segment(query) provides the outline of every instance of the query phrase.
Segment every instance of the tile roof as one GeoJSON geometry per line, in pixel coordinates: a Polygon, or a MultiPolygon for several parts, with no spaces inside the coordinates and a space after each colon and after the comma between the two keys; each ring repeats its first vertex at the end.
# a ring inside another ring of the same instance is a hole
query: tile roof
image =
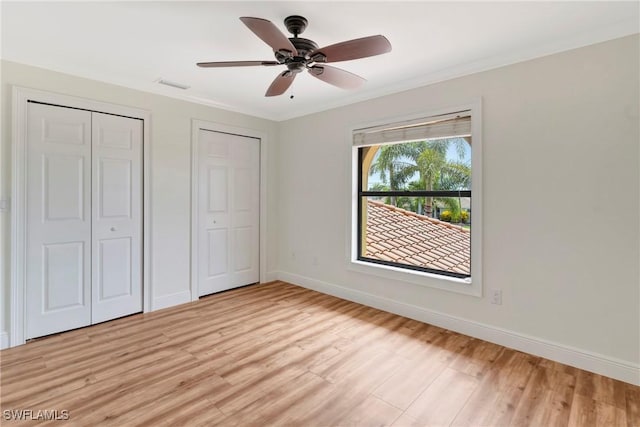
{"type": "Polygon", "coordinates": [[[377,201],[367,200],[366,257],[392,262],[412,265],[470,275],[470,233],[468,229],[409,211],[377,201]]]}

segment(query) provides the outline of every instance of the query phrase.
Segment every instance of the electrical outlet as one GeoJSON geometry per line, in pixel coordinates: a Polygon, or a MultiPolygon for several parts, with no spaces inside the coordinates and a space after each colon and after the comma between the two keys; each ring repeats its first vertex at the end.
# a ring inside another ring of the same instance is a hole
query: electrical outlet
{"type": "Polygon", "coordinates": [[[500,289],[496,289],[491,292],[491,302],[492,304],[501,305],[502,303],[502,292],[500,289]]]}
{"type": "Polygon", "coordinates": [[[0,212],[9,212],[9,200],[7,199],[0,199],[0,212]]]}

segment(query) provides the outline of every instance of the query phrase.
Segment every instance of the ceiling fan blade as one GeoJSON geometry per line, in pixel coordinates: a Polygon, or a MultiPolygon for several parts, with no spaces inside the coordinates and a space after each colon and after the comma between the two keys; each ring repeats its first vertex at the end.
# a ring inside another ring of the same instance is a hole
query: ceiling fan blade
{"type": "Polygon", "coordinates": [[[326,65],[316,65],[309,68],[309,73],[315,77],[327,83],[343,89],[355,89],[363,85],[367,80],[357,75],[344,70],[326,65]]]}
{"type": "Polygon", "coordinates": [[[261,18],[245,17],[241,17],[240,20],[255,34],[267,44],[275,51],[287,50],[291,52],[293,56],[297,56],[297,51],[289,39],[270,21],[261,18]]]}
{"type": "Polygon", "coordinates": [[[308,56],[318,62],[337,62],[374,56],[390,52],[392,48],[390,43],[383,35],[376,35],[347,41],[324,47],[314,50],[308,56]]]}
{"type": "Polygon", "coordinates": [[[226,67],[232,67],[255,66],[269,66],[280,65],[280,63],[276,61],[223,61],[219,62],[203,62],[197,63],[197,66],[205,68],[226,67]]]}
{"type": "Polygon", "coordinates": [[[269,87],[265,95],[267,97],[275,96],[283,94],[291,85],[295,78],[296,74],[288,70],[280,74],[276,78],[269,87]]]}

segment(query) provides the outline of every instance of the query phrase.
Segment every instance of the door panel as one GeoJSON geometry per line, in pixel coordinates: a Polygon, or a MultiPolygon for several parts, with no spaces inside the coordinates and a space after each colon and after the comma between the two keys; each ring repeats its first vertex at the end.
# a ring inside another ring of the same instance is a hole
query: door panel
{"type": "Polygon", "coordinates": [[[117,159],[103,158],[98,162],[99,190],[99,197],[97,201],[101,218],[115,218],[130,219],[131,215],[132,189],[133,191],[132,174],[133,165],[130,159],[117,159]]]}
{"type": "Polygon", "coordinates": [[[234,229],[234,241],[238,249],[236,251],[234,271],[237,272],[245,271],[251,268],[251,227],[243,227],[234,229]]]}
{"type": "Polygon", "coordinates": [[[131,270],[131,247],[132,240],[129,236],[124,238],[108,239],[101,240],[99,244],[98,259],[98,288],[101,301],[119,297],[127,297],[133,295],[132,277],[131,270]]]}
{"type": "Polygon", "coordinates": [[[198,284],[200,296],[252,283],[259,282],[259,153],[260,147],[258,139],[204,130],[200,130],[198,135],[199,151],[204,154],[200,157],[198,185],[199,202],[198,211],[198,247],[199,259],[198,284]]]}
{"type": "Polygon", "coordinates": [[[64,309],[82,307],[85,299],[84,278],[84,242],[71,242],[59,244],[43,244],[43,283],[44,305],[42,309],[43,313],[64,309]]]}
{"type": "Polygon", "coordinates": [[[234,192],[235,204],[234,209],[236,213],[245,212],[250,211],[251,205],[251,198],[256,196],[252,194],[251,183],[251,170],[248,168],[237,168],[235,171],[235,179],[234,192]]]}
{"type": "Polygon", "coordinates": [[[208,270],[208,278],[211,279],[228,273],[228,229],[215,229],[208,232],[209,243],[208,270]]]}
{"type": "Polygon", "coordinates": [[[44,206],[44,216],[47,221],[62,220],[83,220],[84,208],[84,157],[80,155],[69,155],[43,154],[43,166],[44,206]]]}
{"type": "Polygon", "coordinates": [[[101,116],[107,116],[101,118],[102,122],[110,122],[111,128],[102,126],[98,131],[98,140],[97,142],[100,147],[107,148],[123,149],[129,151],[134,149],[133,145],[136,144],[137,134],[136,129],[126,125],[122,126],[118,125],[127,120],[134,120],[136,119],[116,118],[115,116],[103,115],[101,116]]]}
{"type": "Polygon", "coordinates": [[[31,103],[27,104],[27,178],[26,295],[27,301],[26,338],[28,339],[88,325],[91,321],[90,282],[91,261],[90,185],[91,145],[91,112],[31,103]]]}
{"type": "MultiPolygon", "coordinates": [[[[42,135],[42,142],[45,143],[73,145],[86,145],[86,127],[84,122],[75,120],[73,116],[86,115],[87,112],[83,113],[69,114],[64,110],[71,110],[69,109],[60,110],[59,107],[45,106],[41,107],[49,107],[49,111],[50,117],[40,117],[41,126],[40,131],[42,135]],[[51,109],[57,109],[56,113],[51,109]]],[[[32,106],[39,104],[30,104],[32,106]]]]}
{"type": "Polygon", "coordinates": [[[142,120],[97,113],[92,114],[92,192],[94,199],[92,207],[92,245],[94,256],[92,260],[92,324],[142,311],[142,120]]]}
{"type": "Polygon", "coordinates": [[[209,180],[208,185],[208,207],[209,213],[226,213],[228,210],[227,196],[228,178],[228,170],[226,166],[212,166],[208,168],[208,176],[209,180]]]}

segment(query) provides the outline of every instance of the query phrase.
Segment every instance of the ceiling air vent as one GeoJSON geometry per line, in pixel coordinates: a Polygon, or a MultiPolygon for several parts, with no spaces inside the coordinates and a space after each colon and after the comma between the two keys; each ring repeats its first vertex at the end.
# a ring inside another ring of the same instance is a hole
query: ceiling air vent
{"type": "Polygon", "coordinates": [[[163,79],[159,79],[158,82],[160,84],[184,90],[185,90],[191,87],[190,86],[185,84],[178,83],[163,79]]]}

